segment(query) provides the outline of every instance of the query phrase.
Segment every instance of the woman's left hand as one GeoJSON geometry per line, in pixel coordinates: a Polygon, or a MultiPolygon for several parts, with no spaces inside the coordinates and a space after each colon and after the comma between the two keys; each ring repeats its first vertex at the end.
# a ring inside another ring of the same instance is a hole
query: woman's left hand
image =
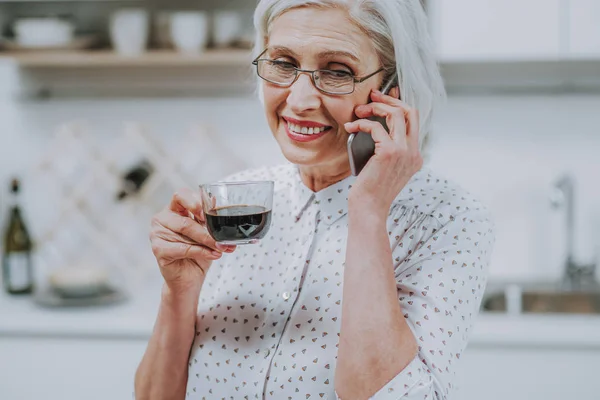
{"type": "Polygon", "coordinates": [[[372,91],[371,96],[372,102],[365,105],[360,105],[355,108],[355,113],[360,119],[345,124],[345,128],[348,133],[363,132],[371,134],[375,142],[375,153],[359,174],[356,181],[351,189],[349,203],[369,212],[385,212],[385,218],[394,199],[415,173],[421,169],[423,161],[419,148],[419,115],[418,110],[409,107],[398,98],[399,92],[397,87],[392,89],[389,95],[385,95],[378,91],[372,91]],[[378,116],[386,119],[386,123],[389,128],[389,135],[381,123],[365,119],[371,116],[378,116]]]}

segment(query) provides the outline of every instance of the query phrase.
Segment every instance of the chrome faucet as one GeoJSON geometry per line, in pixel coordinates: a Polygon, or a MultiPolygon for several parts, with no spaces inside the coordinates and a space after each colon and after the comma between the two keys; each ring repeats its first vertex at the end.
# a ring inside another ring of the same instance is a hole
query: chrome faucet
{"type": "Polygon", "coordinates": [[[574,254],[575,211],[575,182],[573,177],[569,174],[565,174],[554,183],[550,201],[553,207],[558,209],[563,207],[565,214],[565,225],[567,254],[564,263],[564,270],[561,285],[562,289],[572,291],[580,291],[598,288],[598,284],[595,278],[595,264],[580,264],[575,261],[574,254]]]}

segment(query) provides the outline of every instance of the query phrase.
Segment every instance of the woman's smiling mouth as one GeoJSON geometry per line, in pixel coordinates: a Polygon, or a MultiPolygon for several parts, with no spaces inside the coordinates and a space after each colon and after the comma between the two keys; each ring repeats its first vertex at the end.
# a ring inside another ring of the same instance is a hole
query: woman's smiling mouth
{"type": "Polygon", "coordinates": [[[292,140],[300,142],[306,142],[313,141],[323,136],[331,130],[331,126],[327,126],[313,121],[301,121],[286,117],[283,117],[285,129],[287,134],[292,140]]]}

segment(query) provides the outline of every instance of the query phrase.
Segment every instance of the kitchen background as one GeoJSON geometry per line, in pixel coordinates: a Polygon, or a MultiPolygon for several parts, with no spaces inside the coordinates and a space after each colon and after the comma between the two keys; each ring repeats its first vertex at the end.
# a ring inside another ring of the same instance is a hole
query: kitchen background
{"type": "MultiPolygon", "coordinates": [[[[80,269],[105,272],[126,298],[114,297],[115,305],[59,307],[66,303],[42,290],[29,297],[0,296],[0,399],[82,399],[130,398],[133,374],[152,328],[161,281],[147,241],[149,219],[177,188],[216,179],[242,168],[283,162],[283,158],[266,125],[260,103],[253,94],[254,74],[250,68],[251,22],[254,1],[34,1],[0,0],[0,143],[0,226],[7,226],[9,180],[17,175],[22,183],[21,207],[36,245],[34,261],[36,288],[46,288],[80,269]],[[144,14],[123,9],[144,9],[149,22],[148,49],[136,41],[136,22],[143,28],[144,14]],[[137,167],[150,174],[138,188],[129,189],[123,176],[137,167]],[[73,24],[75,34],[52,44],[51,34],[39,35],[40,28],[64,34],[64,20],[73,24]],[[53,17],[52,23],[30,27],[27,17],[53,17]],[[126,196],[119,201],[116,195],[125,188],[126,196]]],[[[577,264],[599,264],[600,252],[600,0],[428,0],[425,5],[450,98],[436,125],[431,166],[475,193],[492,209],[497,225],[497,240],[490,271],[490,290],[505,283],[557,282],[563,277],[568,247],[565,200],[554,184],[567,173],[574,181],[574,259],[577,264]]],[[[528,399],[599,398],[597,365],[600,360],[600,296],[585,294],[572,302],[592,306],[525,311],[525,296],[520,310],[504,312],[485,310],[479,318],[460,378],[464,399],[528,399]]],[[[528,287],[511,285],[512,292],[528,287]]]]}

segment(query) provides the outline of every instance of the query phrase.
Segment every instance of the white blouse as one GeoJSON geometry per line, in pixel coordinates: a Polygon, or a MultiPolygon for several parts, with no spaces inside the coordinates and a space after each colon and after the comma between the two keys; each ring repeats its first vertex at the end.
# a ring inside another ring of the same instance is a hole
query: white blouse
{"type": "MultiPolygon", "coordinates": [[[[210,267],[201,291],[196,324],[196,335],[190,355],[186,398],[195,400],[230,399],[336,399],[334,382],[342,309],[342,290],[348,226],[348,193],[356,177],[349,177],[315,194],[302,183],[297,168],[291,164],[240,173],[227,180],[275,180],[275,192],[271,228],[260,244],[239,246],[234,254],[225,254],[210,267]]],[[[400,306],[419,345],[418,355],[404,370],[373,396],[372,400],[423,399],[454,399],[454,379],[457,364],[466,346],[473,321],[478,312],[486,283],[487,269],[494,240],[493,227],[488,210],[467,192],[424,167],[411,180],[393,202],[387,222],[400,306]]]]}

